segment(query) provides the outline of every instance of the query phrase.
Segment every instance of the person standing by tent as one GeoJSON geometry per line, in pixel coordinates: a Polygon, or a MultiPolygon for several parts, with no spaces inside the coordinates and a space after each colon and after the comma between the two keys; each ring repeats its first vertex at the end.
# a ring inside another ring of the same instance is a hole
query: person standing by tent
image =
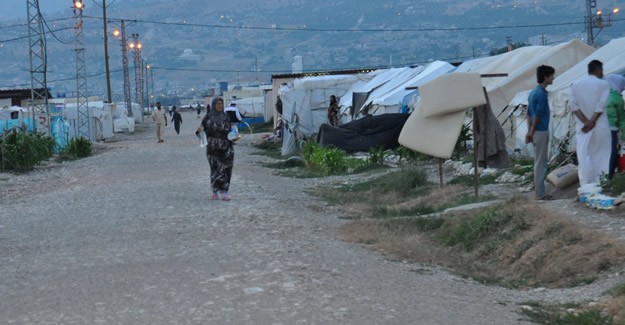
{"type": "Polygon", "coordinates": [[[328,121],[330,125],[334,126],[338,126],[338,117],[339,109],[338,102],[335,95],[331,95],[330,98],[330,103],[328,109],[327,116],[328,114],[328,121]]]}
{"type": "Polygon", "coordinates": [[[181,133],[180,132],[180,127],[182,123],[182,118],[180,112],[179,114],[179,109],[175,109],[173,116],[171,120],[174,124],[174,127],[177,134],[181,133]]]}
{"type": "Polygon", "coordinates": [[[152,112],[152,119],[156,124],[156,131],[158,140],[158,144],[164,142],[163,137],[164,128],[167,127],[167,120],[166,111],[161,107],[161,103],[157,101],[156,105],[157,109],[152,112]]]}
{"type": "Polygon", "coordinates": [[[549,138],[549,130],[550,112],[546,87],[552,84],[555,77],[555,70],[552,66],[540,65],[536,71],[537,81],[538,85],[530,94],[528,100],[528,132],[525,139],[525,143],[534,143],[534,183],[536,199],[541,200],[550,200],[553,198],[549,195],[545,195],[545,181],[547,173],[549,138]]]}
{"type": "Polygon", "coordinates": [[[610,130],[607,115],[604,114],[610,91],[610,85],[603,79],[603,63],[597,60],[593,60],[588,65],[588,76],[572,85],[569,105],[576,118],[576,151],[579,164],[579,175],[580,185],[592,183],[599,183],[602,174],[608,174],[611,150],[610,135],[610,130]]]}
{"type": "Polygon", "coordinates": [[[231,198],[228,192],[233,168],[234,156],[233,142],[227,139],[231,126],[230,118],[224,111],[224,104],[223,99],[217,97],[212,100],[212,108],[203,119],[200,127],[197,132],[205,132],[207,136],[207,140],[206,153],[210,168],[211,176],[212,200],[218,200],[220,192],[222,195],[221,199],[230,202],[231,198]]]}
{"type": "Polygon", "coordinates": [[[621,141],[625,141],[625,114],[623,98],[621,93],[625,88],[625,77],[617,74],[608,74],[605,78],[610,87],[610,92],[606,108],[606,112],[611,132],[611,152],[609,170],[609,178],[612,179],[618,164],[618,154],[619,132],[621,141]]]}
{"type": "Polygon", "coordinates": [[[278,95],[276,99],[275,108],[278,115],[279,118],[282,115],[283,111],[283,104],[280,96],[278,95]]]}

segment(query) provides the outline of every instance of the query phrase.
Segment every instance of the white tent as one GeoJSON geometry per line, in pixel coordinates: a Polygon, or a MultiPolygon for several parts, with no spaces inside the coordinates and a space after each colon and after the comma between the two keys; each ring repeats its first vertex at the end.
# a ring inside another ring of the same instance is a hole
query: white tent
{"type": "Polygon", "coordinates": [[[520,112],[517,107],[527,101],[523,99],[536,84],[536,68],[541,65],[549,65],[556,69],[556,82],[560,75],[593,53],[595,49],[577,40],[552,46],[532,46],[524,47],[497,56],[469,61],[458,67],[457,72],[478,72],[482,74],[507,73],[508,77],[490,78],[483,78],[483,83],[487,91],[493,112],[498,118],[508,138],[508,147],[524,150],[528,147],[524,143],[524,136],[520,139],[515,134],[527,131],[523,117],[517,118],[520,112]]]}
{"type": "Polygon", "coordinates": [[[439,76],[450,72],[455,69],[453,65],[442,61],[436,61],[420,68],[416,75],[406,80],[395,79],[381,87],[372,93],[370,97],[372,106],[372,111],[377,114],[392,113],[400,113],[402,102],[407,95],[414,92],[414,90],[406,90],[407,87],[417,87],[434,79],[439,76]]]}
{"type": "MultiPolygon", "coordinates": [[[[560,73],[556,70],[556,77],[553,84],[548,87],[549,95],[549,103],[552,115],[550,123],[551,138],[550,145],[550,156],[556,155],[559,151],[560,146],[565,146],[567,150],[571,151],[575,150],[574,127],[575,120],[572,117],[568,108],[568,100],[570,93],[570,88],[573,83],[587,76],[587,66],[589,62],[596,59],[604,63],[604,74],[615,73],[625,74],[625,38],[619,38],[611,41],[588,56],[569,69],[560,73]]],[[[517,128],[516,133],[517,142],[521,144],[527,131],[526,122],[526,117],[525,112],[516,121],[517,128]]],[[[527,106],[527,100],[530,90],[525,90],[517,94],[510,103],[510,107],[520,105],[527,106]]]]}
{"type": "Polygon", "coordinates": [[[577,40],[568,42],[548,47],[540,51],[534,56],[528,60],[518,61],[521,64],[506,71],[499,71],[510,74],[505,78],[498,78],[486,86],[488,93],[491,106],[495,115],[499,115],[519,91],[531,89],[536,86],[536,68],[541,65],[546,65],[554,67],[557,77],[593,53],[595,49],[577,40]]]}
{"type": "Polygon", "coordinates": [[[247,117],[256,117],[263,116],[261,117],[266,118],[264,115],[265,103],[265,99],[264,95],[259,97],[254,97],[246,98],[234,101],[242,114],[243,114],[247,117]]]}
{"type": "Polygon", "coordinates": [[[327,122],[327,109],[329,105],[329,97],[334,94],[338,99],[342,96],[357,82],[372,78],[366,74],[359,74],[357,75],[337,75],[310,77],[306,77],[297,79],[285,86],[282,86],[279,91],[283,105],[283,111],[282,118],[288,125],[289,129],[297,131],[298,135],[308,137],[318,132],[319,127],[323,124],[327,122]]]}

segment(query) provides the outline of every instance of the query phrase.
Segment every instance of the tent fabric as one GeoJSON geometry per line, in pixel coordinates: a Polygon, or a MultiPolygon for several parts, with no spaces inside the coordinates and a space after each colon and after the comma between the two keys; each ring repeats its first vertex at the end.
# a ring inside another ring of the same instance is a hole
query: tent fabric
{"type": "Polygon", "coordinates": [[[282,118],[293,128],[297,131],[298,136],[309,137],[314,135],[322,124],[327,122],[327,109],[329,105],[329,97],[334,94],[338,98],[346,94],[353,84],[359,81],[371,79],[367,74],[359,74],[357,75],[339,75],[329,76],[307,77],[294,80],[290,85],[282,86],[279,90],[279,94],[283,103],[283,113],[282,118]]]}
{"type": "Polygon", "coordinates": [[[248,117],[257,116],[264,116],[265,98],[263,95],[258,97],[252,97],[238,100],[234,101],[242,114],[248,117]]]}
{"type": "Polygon", "coordinates": [[[350,152],[367,151],[373,147],[383,148],[384,150],[397,148],[399,145],[398,141],[399,135],[409,115],[396,113],[397,114],[384,114],[375,116],[369,115],[338,127],[335,127],[328,124],[323,124],[320,129],[317,140],[321,146],[332,146],[350,152]]]}
{"type": "Polygon", "coordinates": [[[466,108],[470,108],[464,103],[474,103],[478,105],[483,105],[487,103],[481,84],[480,74],[475,73],[455,73],[441,76],[425,84],[420,87],[421,99],[400,132],[399,143],[415,151],[439,158],[450,158],[452,154],[464,121],[466,108]],[[430,112],[429,117],[425,117],[424,111],[430,112]],[[443,114],[432,114],[437,110],[443,114]],[[425,105],[436,105],[433,107],[425,107],[425,105]],[[480,91],[474,91],[479,87],[480,91]],[[451,93],[448,89],[454,89],[451,93]]]}

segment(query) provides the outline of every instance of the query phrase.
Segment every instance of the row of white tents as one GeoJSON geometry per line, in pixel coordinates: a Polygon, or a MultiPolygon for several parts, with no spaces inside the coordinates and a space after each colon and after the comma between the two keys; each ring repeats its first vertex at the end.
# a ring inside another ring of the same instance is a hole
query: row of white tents
{"type": "Polygon", "coordinates": [[[548,88],[553,118],[551,122],[552,140],[551,155],[556,154],[560,145],[566,140],[569,150],[573,149],[573,120],[568,107],[568,96],[571,84],[587,75],[587,63],[596,58],[603,62],[605,74],[614,73],[625,74],[625,37],[611,41],[603,47],[596,49],[576,40],[552,46],[527,46],[499,55],[466,61],[457,68],[446,62],[436,61],[420,66],[376,70],[368,73],[306,77],[296,79],[280,87],[278,92],[283,102],[283,119],[291,132],[286,134],[283,154],[288,154],[292,141],[287,141],[289,136],[312,137],[327,120],[327,109],[330,95],[336,95],[341,108],[340,121],[341,125],[368,114],[398,113],[412,110],[419,98],[419,91],[413,89],[444,74],[459,72],[472,72],[484,75],[503,74],[507,76],[482,78],[482,83],[487,92],[491,107],[506,132],[508,147],[512,150],[526,150],[523,140],[526,130],[524,113],[529,92],[536,86],[535,69],[541,65],[550,65],[556,69],[556,78],[553,85],[548,88]]]}

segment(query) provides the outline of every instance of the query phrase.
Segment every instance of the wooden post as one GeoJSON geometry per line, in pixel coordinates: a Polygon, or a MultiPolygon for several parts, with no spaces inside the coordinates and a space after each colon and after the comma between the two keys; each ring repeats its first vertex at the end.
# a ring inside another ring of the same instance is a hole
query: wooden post
{"type": "Polygon", "coordinates": [[[477,129],[478,125],[477,120],[477,107],[474,107],[472,112],[473,116],[472,115],[473,125],[473,153],[474,175],[474,191],[476,199],[479,195],[479,184],[478,163],[478,152],[479,142],[476,135],[478,130],[477,129]]]}
{"type": "Polygon", "coordinates": [[[440,187],[442,188],[444,187],[443,172],[443,160],[444,159],[440,158],[438,160],[439,167],[439,171],[440,187]]]}

